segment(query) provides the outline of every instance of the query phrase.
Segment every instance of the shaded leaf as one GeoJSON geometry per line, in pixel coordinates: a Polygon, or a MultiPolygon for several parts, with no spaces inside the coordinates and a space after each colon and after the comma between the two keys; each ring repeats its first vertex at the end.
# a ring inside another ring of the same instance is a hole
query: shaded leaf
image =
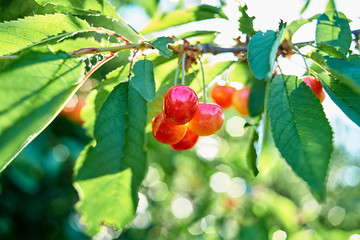
{"type": "Polygon", "coordinates": [[[144,59],[146,60],[140,60],[135,63],[133,68],[132,71],[135,75],[131,78],[131,81],[133,86],[147,101],[151,101],[154,99],[155,95],[155,83],[154,76],[153,65],[151,61],[144,59]]]}
{"type": "Polygon", "coordinates": [[[16,52],[29,47],[62,37],[69,36],[80,30],[91,29],[87,22],[71,15],[55,14],[53,15],[37,15],[32,17],[28,17],[15,21],[0,23],[0,55],[5,55],[16,52]]]}
{"type": "Polygon", "coordinates": [[[115,9],[111,4],[104,0],[84,0],[80,1],[66,0],[35,0],[37,3],[44,6],[49,4],[50,5],[54,5],[54,9],[58,12],[62,13],[66,13],[89,14],[93,14],[100,13],[109,16],[113,18],[119,18],[118,14],[116,13],[115,9]]]}
{"type": "Polygon", "coordinates": [[[264,33],[263,32],[259,32],[250,40],[248,48],[248,59],[249,65],[252,71],[257,79],[264,79],[266,80],[271,78],[276,57],[276,56],[282,35],[286,26],[286,22],[285,24],[281,21],[279,25],[279,29],[278,33],[274,32],[275,31],[270,30],[264,33]]]}
{"type": "Polygon", "coordinates": [[[84,65],[79,60],[72,58],[66,53],[55,53],[37,51],[25,54],[19,59],[6,66],[0,73],[0,100],[2,103],[0,107],[0,166],[1,170],[28,144],[52,121],[66,103],[80,86],[79,81],[82,76],[84,69],[84,65]]]}
{"type": "Polygon", "coordinates": [[[340,12],[334,11],[328,11],[320,16],[317,23],[316,30],[316,35],[315,37],[316,45],[320,46],[321,43],[325,43],[332,46],[344,55],[347,55],[350,45],[352,41],[351,31],[348,20],[344,14],[340,12]]]}
{"type": "Polygon", "coordinates": [[[264,33],[259,31],[250,41],[248,48],[248,57],[249,65],[256,78],[260,79],[264,79],[271,70],[272,68],[272,64],[270,64],[269,56],[273,45],[276,39],[276,35],[275,31],[270,30],[264,33]]]}
{"type": "Polygon", "coordinates": [[[250,138],[246,147],[244,148],[246,151],[245,157],[247,165],[248,170],[251,175],[252,178],[255,178],[257,176],[259,172],[257,166],[257,155],[256,150],[254,144],[258,141],[259,137],[257,133],[253,127],[248,127],[248,131],[250,131],[250,138]]]}
{"type": "Polygon", "coordinates": [[[295,76],[283,76],[277,75],[271,83],[269,91],[268,102],[268,111],[270,120],[272,135],[275,143],[281,154],[297,175],[305,181],[309,185],[312,192],[317,199],[321,200],[325,200],[325,189],[326,179],[330,157],[333,150],[332,143],[332,131],[319,100],[309,87],[302,81],[295,76]]]}
{"type": "Polygon", "coordinates": [[[127,225],[134,215],[137,207],[138,197],[137,191],[145,175],[146,163],[146,154],[144,149],[145,141],[145,130],[147,115],[147,107],[145,99],[127,82],[122,82],[113,90],[104,103],[101,108],[95,124],[94,133],[95,141],[84,150],[77,162],[75,169],[75,186],[81,199],[77,205],[77,210],[82,214],[82,219],[86,225],[86,230],[90,235],[94,235],[99,232],[102,224],[113,225],[117,230],[127,225]]]}
{"type": "Polygon", "coordinates": [[[161,37],[156,39],[152,41],[151,42],[152,46],[153,46],[160,51],[158,52],[163,56],[168,58],[172,56],[173,52],[169,50],[167,46],[168,46],[169,43],[174,43],[174,40],[170,37],[161,37]]]}
{"type": "Polygon", "coordinates": [[[252,86],[251,87],[251,91],[249,97],[249,102],[248,104],[250,117],[254,117],[259,115],[263,112],[264,108],[264,103],[266,86],[266,82],[261,80],[256,80],[252,86]]]}
{"type": "Polygon", "coordinates": [[[215,7],[208,5],[201,5],[199,6],[187,9],[177,10],[168,13],[164,13],[153,18],[152,19],[145,28],[140,31],[143,34],[152,33],[150,32],[159,31],[171,27],[180,25],[191,22],[203,20],[208,19],[216,18],[218,17],[228,19],[224,14],[220,8],[215,7]]]}
{"type": "Polygon", "coordinates": [[[127,81],[129,73],[129,65],[131,64],[127,64],[111,72],[107,75],[105,80],[101,81],[88,95],[86,99],[86,104],[83,108],[81,114],[84,121],[83,127],[85,128],[88,135],[93,137],[94,127],[96,119],[103,104],[116,85],[117,85],[122,81],[127,81]]]}
{"type": "Polygon", "coordinates": [[[239,6],[239,11],[241,12],[241,16],[239,20],[239,31],[240,31],[245,34],[247,34],[251,37],[257,33],[257,31],[255,31],[253,25],[253,19],[254,21],[255,17],[249,17],[249,16],[246,11],[247,11],[248,8],[247,5],[242,6],[239,6]]]}
{"type": "Polygon", "coordinates": [[[339,81],[326,74],[321,74],[317,77],[319,77],[323,83],[324,88],[330,97],[347,116],[355,123],[360,127],[360,94],[354,91],[350,88],[339,81]]]}

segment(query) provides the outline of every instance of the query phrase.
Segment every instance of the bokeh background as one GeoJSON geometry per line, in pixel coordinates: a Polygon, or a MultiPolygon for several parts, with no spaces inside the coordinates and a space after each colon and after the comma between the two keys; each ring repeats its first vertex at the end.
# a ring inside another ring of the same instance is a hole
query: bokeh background
{"type": "MultiPolygon", "coordinates": [[[[228,239],[261,240],[265,239],[282,240],[288,239],[295,240],[311,239],[360,240],[360,130],[354,123],[347,119],[327,96],[323,105],[335,135],[335,150],[332,157],[328,181],[327,201],[321,205],[314,199],[305,185],[291,170],[275,149],[270,147],[266,149],[259,163],[260,175],[251,180],[243,169],[244,153],[241,147],[246,145],[250,134],[243,128],[245,121],[233,109],[225,110],[225,125],[216,135],[201,138],[194,149],[184,152],[176,152],[167,146],[156,142],[148,131],[148,159],[149,169],[139,194],[140,201],[136,217],[127,229],[117,232],[108,227],[93,239],[228,239]]],[[[72,184],[72,171],[76,158],[89,140],[81,125],[78,111],[82,106],[86,96],[99,78],[87,83],[67,107],[42,134],[26,147],[8,168],[0,176],[0,239],[90,239],[83,232],[83,226],[79,221],[80,217],[73,208],[79,198],[72,184]]],[[[137,30],[141,30],[155,13],[173,10],[177,8],[190,7],[203,3],[219,6],[224,5],[224,10],[230,18],[230,23],[205,21],[195,27],[207,29],[212,28],[221,32],[215,40],[218,44],[231,45],[238,34],[236,2],[211,0],[207,1],[163,0],[159,1],[123,0],[110,0],[124,19],[137,30]]],[[[311,0],[307,10],[299,14],[306,1],[280,1],[253,0],[240,2],[249,5],[248,14],[256,17],[255,28],[259,30],[276,29],[280,19],[291,21],[302,17],[306,18],[324,11],[327,1],[311,0]]],[[[0,21],[10,20],[33,14],[39,7],[31,0],[0,0],[0,21]]],[[[354,20],[351,24],[352,29],[359,28],[358,13],[352,10],[360,8],[359,1],[335,1],[338,10],[343,12],[347,17],[354,20]]],[[[281,63],[288,73],[301,76],[305,71],[295,55],[292,61],[285,60],[281,63]]],[[[295,42],[314,40],[314,25],[310,24],[293,36],[295,42]]],[[[195,25],[189,24],[160,34],[170,34],[190,31],[195,25]]],[[[217,58],[232,58],[226,54],[217,58]]],[[[221,80],[226,76],[220,76],[215,80],[221,80]]]]}

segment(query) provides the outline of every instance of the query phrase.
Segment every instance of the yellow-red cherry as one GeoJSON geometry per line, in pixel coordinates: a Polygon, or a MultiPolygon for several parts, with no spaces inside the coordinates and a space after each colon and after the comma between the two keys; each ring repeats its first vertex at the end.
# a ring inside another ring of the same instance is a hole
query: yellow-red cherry
{"type": "Polygon", "coordinates": [[[197,142],[199,138],[199,136],[191,131],[188,127],[185,134],[185,136],[177,143],[170,146],[175,150],[180,151],[191,149],[197,142]]]}
{"type": "Polygon", "coordinates": [[[196,93],[189,87],[182,85],[176,85],[169,89],[165,94],[163,100],[163,113],[166,119],[171,123],[176,125],[180,125],[185,124],[190,121],[193,117],[198,107],[199,100],[196,93]]]}
{"type": "Polygon", "coordinates": [[[188,127],[191,131],[200,136],[208,136],[215,133],[216,132],[221,128],[224,121],[224,115],[222,110],[220,106],[216,104],[211,104],[199,103],[198,108],[194,116],[190,122],[188,123],[188,127]]]}
{"type": "Polygon", "coordinates": [[[233,105],[239,114],[243,116],[249,116],[249,110],[248,106],[250,91],[251,91],[250,88],[245,86],[246,87],[244,87],[240,89],[235,92],[232,98],[232,101],[233,105]]]}
{"type": "Polygon", "coordinates": [[[216,83],[212,88],[211,92],[211,96],[214,102],[224,109],[228,108],[232,106],[232,97],[236,90],[234,87],[227,85],[220,85],[216,83]]]}
{"type": "Polygon", "coordinates": [[[184,136],[186,132],[186,125],[176,125],[169,122],[165,119],[163,113],[158,113],[152,120],[152,133],[156,140],[162,143],[171,145],[176,143],[180,141],[184,136]]]}
{"type": "Polygon", "coordinates": [[[325,94],[323,90],[323,88],[320,81],[315,77],[313,76],[305,76],[301,78],[310,88],[316,94],[319,99],[321,103],[323,102],[325,98],[325,94]]]}

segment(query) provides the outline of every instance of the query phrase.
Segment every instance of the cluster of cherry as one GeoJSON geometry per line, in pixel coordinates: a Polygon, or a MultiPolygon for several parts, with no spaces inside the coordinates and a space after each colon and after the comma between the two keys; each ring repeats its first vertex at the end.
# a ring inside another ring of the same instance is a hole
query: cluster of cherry
{"type": "MultiPolygon", "coordinates": [[[[238,90],[231,86],[227,85],[223,85],[215,84],[211,92],[211,96],[214,102],[218,104],[222,109],[226,109],[232,106],[236,109],[239,114],[245,117],[249,116],[248,101],[249,103],[250,88],[246,86],[238,90]]],[[[321,84],[319,80],[315,77],[311,76],[305,76],[301,78],[313,91],[319,99],[322,104],[325,98],[325,94],[321,84]]]]}
{"type": "Polygon", "coordinates": [[[239,114],[243,116],[249,116],[248,103],[250,92],[250,88],[246,86],[238,90],[237,91],[234,87],[227,85],[220,85],[216,83],[213,87],[211,91],[211,96],[214,102],[218,104],[222,109],[226,109],[231,107],[232,105],[236,109],[239,114]]]}
{"type": "Polygon", "coordinates": [[[169,89],[165,94],[163,100],[163,111],[155,116],[152,120],[152,133],[156,140],[162,143],[170,145],[174,149],[179,151],[183,150],[187,150],[193,147],[197,142],[200,136],[208,136],[218,131],[221,127],[224,121],[224,115],[222,109],[219,105],[215,104],[200,103],[196,93],[189,87],[182,85],[176,85],[169,89]]]}

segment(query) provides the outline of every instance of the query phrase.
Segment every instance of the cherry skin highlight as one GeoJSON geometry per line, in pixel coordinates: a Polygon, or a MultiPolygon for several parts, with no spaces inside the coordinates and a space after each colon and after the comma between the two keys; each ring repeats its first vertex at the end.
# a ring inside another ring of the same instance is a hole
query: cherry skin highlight
{"type": "Polygon", "coordinates": [[[235,88],[227,85],[222,86],[224,85],[215,84],[212,89],[211,94],[211,96],[214,102],[218,104],[221,108],[225,109],[231,107],[232,105],[232,97],[236,90],[235,88]]]}
{"type": "Polygon", "coordinates": [[[224,115],[222,110],[220,106],[216,104],[211,104],[199,103],[198,108],[192,120],[188,123],[188,127],[191,131],[200,136],[208,136],[215,133],[216,132],[220,129],[224,121],[224,115]]]}
{"type": "Polygon", "coordinates": [[[171,146],[174,150],[181,151],[191,149],[197,142],[199,138],[199,136],[191,131],[191,130],[187,128],[185,135],[178,143],[171,145],[171,146]]]}
{"type": "Polygon", "coordinates": [[[184,136],[186,132],[186,125],[175,125],[169,122],[164,118],[163,113],[158,113],[152,120],[152,133],[156,140],[162,143],[171,145],[176,143],[180,141],[184,136]]]}
{"type": "Polygon", "coordinates": [[[325,98],[325,94],[323,90],[323,88],[320,81],[315,77],[311,76],[305,76],[301,78],[310,88],[316,94],[319,99],[321,103],[323,102],[325,98]]]}
{"type": "Polygon", "coordinates": [[[235,92],[232,98],[232,101],[233,105],[239,114],[243,116],[249,116],[248,101],[249,103],[250,88],[248,87],[243,87],[235,92]]]}
{"type": "Polygon", "coordinates": [[[163,113],[167,121],[173,124],[178,125],[186,124],[188,122],[192,119],[198,107],[199,100],[196,93],[190,88],[186,86],[182,85],[176,85],[168,90],[165,94],[163,100],[163,113]]]}

